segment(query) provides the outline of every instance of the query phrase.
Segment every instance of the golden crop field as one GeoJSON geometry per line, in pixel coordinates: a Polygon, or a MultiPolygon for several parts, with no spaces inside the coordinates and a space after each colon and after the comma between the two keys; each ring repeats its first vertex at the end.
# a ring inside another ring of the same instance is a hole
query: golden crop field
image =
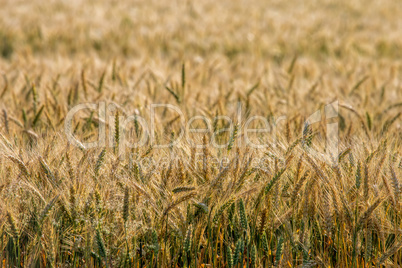
{"type": "Polygon", "coordinates": [[[308,0],[304,1],[252,0],[195,1],[187,0],[160,1],[0,0],[0,267],[335,267],[402,267],[402,2],[394,0],[308,0]]]}

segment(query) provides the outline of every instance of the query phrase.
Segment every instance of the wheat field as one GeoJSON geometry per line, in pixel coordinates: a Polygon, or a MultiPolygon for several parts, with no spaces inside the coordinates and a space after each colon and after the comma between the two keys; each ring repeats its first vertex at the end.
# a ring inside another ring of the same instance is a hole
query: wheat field
{"type": "Polygon", "coordinates": [[[116,1],[75,0],[23,1],[0,0],[0,263],[0,267],[339,267],[402,267],[402,3],[398,1],[329,0],[285,1],[230,0],[116,1]]]}

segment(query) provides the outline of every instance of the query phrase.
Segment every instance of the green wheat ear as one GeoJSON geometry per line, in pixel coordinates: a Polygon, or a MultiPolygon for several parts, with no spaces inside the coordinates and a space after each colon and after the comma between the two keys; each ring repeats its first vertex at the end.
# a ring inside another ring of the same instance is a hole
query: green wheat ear
{"type": "Polygon", "coordinates": [[[181,85],[183,91],[185,89],[186,81],[185,66],[184,62],[182,65],[181,80],[181,85]]]}
{"type": "Polygon", "coordinates": [[[48,179],[53,182],[55,182],[55,180],[56,180],[54,175],[50,168],[42,157],[39,157],[40,167],[41,165],[42,170],[45,174],[48,179]]]}
{"type": "Polygon", "coordinates": [[[189,186],[179,186],[181,187],[177,187],[172,190],[172,192],[176,194],[179,193],[191,191],[195,190],[195,187],[189,186]]]}
{"type": "Polygon", "coordinates": [[[154,228],[152,231],[152,241],[155,253],[157,255],[159,251],[159,245],[157,232],[154,228]]]}
{"type": "Polygon", "coordinates": [[[281,236],[278,241],[276,252],[275,259],[275,265],[278,266],[280,264],[281,260],[282,253],[283,247],[283,243],[284,241],[283,236],[281,236]]]}
{"type": "Polygon", "coordinates": [[[31,89],[33,100],[33,110],[34,114],[37,114],[37,109],[38,99],[38,95],[35,84],[33,82],[31,88],[31,89]]]}
{"type": "Polygon", "coordinates": [[[58,195],[52,199],[45,207],[42,211],[39,217],[39,218],[40,226],[48,215],[49,215],[50,211],[56,203],[57,199],[58,199],[59,195],[58,195]]]}
{"type": "Polygon", "coordinates": [[[96,243],[98,248],[98,252],[99,256],[105,258],[105,260],[107,255],[106,253],[106,249],[101,233],[99,228],[97,228],[96,231],[96,237],[95,235],[96,243]]]}
{"type": "Polygon", "coordinates": [[[231,249],[229,245],[227,247],[227,264],[228,268],[232,268],[233,266],[233,257],[231,249]]]}
{"type": "Polygon", "coordinates": [[[250,255],[251,259],[252,267],[255,267],[256,265],[257,253],[255,244],[253,243],[251,247],[251,250],[250,255]]]}
{"type": "Polygon", "coordinates": [[[186,237],[184,243],[184,248],[183,246],[184,252],[189,253],[191,248],[192,234],[192,227],[191,224],[188,228],[186,235],[186,237]]]}
{"type": "Polygon", "coordinates": [[[241,239],[239,239],[236,244],[236,245],[233,261],[233,265],[235,265],[240,262],[241,262],[242,247],[242,243],[241,239]]]}
{"type": "Polygon", "coordinates": [[[104,79],[106,74],[106,69],[102,74],[99,80],[97,91],[100,93],[102,92],[104,83],[104,79]]]}
{"type": "Polygon", "coordinates": [[[98,156],[97,161],[95,165],[95,170],[94,168],[95,176],[98,177],[99,175],[99,171],[104,161],[106,152],[106,148],[105,150],[104,148],[98,156]]]}
{"type": "Polygon", "coordinates": [[[124,195],[123,212],[123,218],[125,224],[128,220],[129,214],[129,189],[127,186],[125,189],[124,195]]]}
{"type": "Polygon", "coordinates": [[[355,178],[356,176],[356,187],[358,191],[360,189],[361,181],[361,164],[359,160],[357,167],[356,174],[355,178]]]}
{"type": "Polygon", "coordinates": [[[240,199],[239,204],[239,209],[240,221],[242,229],[247,230],[248,223],[247,222],[247,217],[246,213],[243,199],[240,199]]]}
{"type": "Polygon", "coordinates": [[[261,242],[262,244],[262,248],[265,254],[268,254],[269,250],[268,246],[268,242],[267,237],[265,231],[264,231],[262,235],[261,242]]]}
{"type": "Polygon", "coordinates": [[[83,69],[81,73],[81,82],[85,97],[87,97],[88,93],[87,95],[87,88],[86,81],[85,70],[83,69]]]}
{"type": "Polygon", "coordinates": [[[228,219],[231,225],[233,226],[234,220],[235,211],[236,207],[235,202],[233,202],[230,206],[230,208],[228,210],[228,219]]]}
{"type": "Polygon", "coordinates": [[[115,123],[114,130],[115,128],[114,139],[115,144],[114,149],[115,149],[115,153],[118,153],[120,141],[120,131],[119,112],[118,110],[115,114],[115,118],[114,123],[115,123]]]}
{"type": "Polygon", "coordinates": [[[233,197],[232,199],[231,199],[222,205],[218,210],[213,219],[213,222],[216,224],[218,221],[221,215],[223,214],[224,210],[233,204],[235,200],[233,197]]]}
{"type": "Polygon", "coordinates": [[[234,143],[237,137],[239,128],[239,124],[236,124],[234,127],[234,129],[231,136],[230,137],[229,143],[227,149],[229,152],[233,147],[234,143]]]}

